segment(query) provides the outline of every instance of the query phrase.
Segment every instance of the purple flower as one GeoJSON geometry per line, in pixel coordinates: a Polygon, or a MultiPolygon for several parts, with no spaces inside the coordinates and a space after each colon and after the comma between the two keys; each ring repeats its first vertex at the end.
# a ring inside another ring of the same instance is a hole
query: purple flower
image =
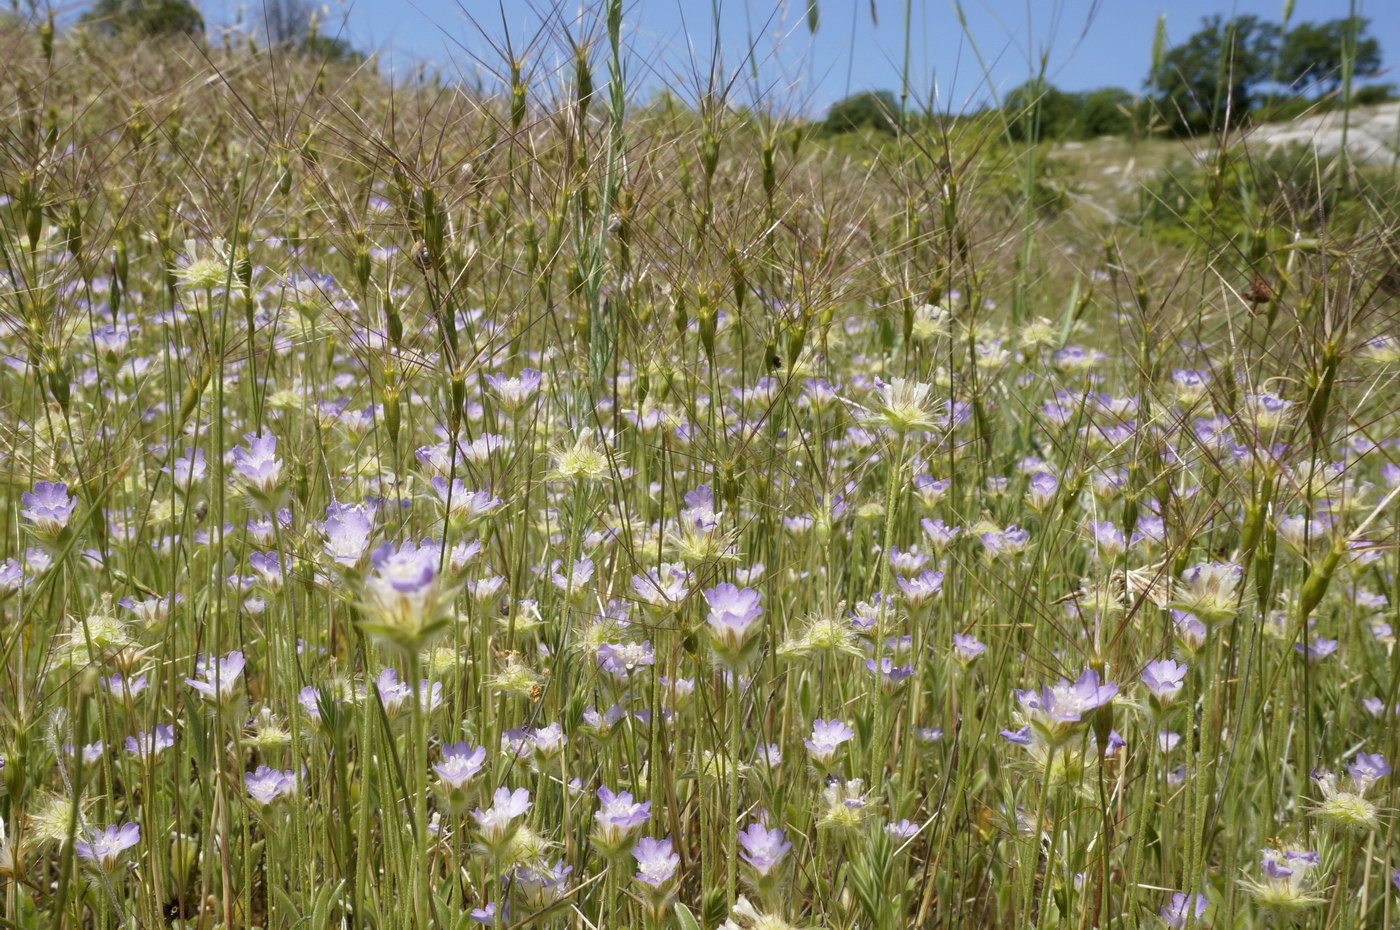
{"type": "Polygon", "coordinates": [[[205,699],[220,702],[227,700],[232,694],[245,668],[245,660],[242,652],[236,650],[221,659],[211,655],[204,655],[197,660],[195,668],[196,679],[186,678],[186,683],[201,694],[205,699]]]}
{"type": "Polygon", "coordinates": [[[1163,706],[1171,702],[1183,687],[1185,676],[1188,670],[1187,666],[1170,659],[1150,662],[1146,665],[1142,674],[1142,680],[1156,701],[1163,706]]]}
{"type": "Polygon", "coordinates": [[[450,515],[463,521],[471,522],[490,514],[503,504],[502,499],[485,490],[469,491],[460,479],[455,479],[449,484],[445,477],[435,476],[431,479],[430,484],[439,502],[450,515]]]}
{"type": "Polygon", "coordinates": [[[892,691],[904,683],[908,678],[912,677],[915,671],[911,665],[895,666],[891,659],[887,656],[881,658],[878,662],[874,659],[867,659],[865,664],[868,671],[876,677],[883,690],[892,691]]]}
{"type": "Polygon", "coordinates": [[[32,491],[24,493],[21,497],[22,508],[21,515],[27,519],[42,533],[49,535],[57,535],[66,527],[76,506],[77,498],[69,496],[67,484],[59,482],[36,482],[32,491]]]}
{"type": "Polygon", "coordinates": [[[912,607],[917,607],[935,596],[940,592],[944,577],[944,572],[925,569],[919,575],[912,579],[907,579],[902,575],[896,575],[896,580],[906,599],[912,607]]]}
{"type": "Polygon", "coordinates": [[[717,650],[723,659],[733,666],[745,656],[745,647],[753,634],[758,619],[762,613],[759,593],[751,588],[739,588],[729,583],[723,583],[703,592],[711,610],[707,621],[717,650]]]}
{"type": "Polygon", "coordinates": [[[605,786],[599,788],[597,793],[601,804],[594,816],[597,825],[596,842],[608,851],[619,851],[631,837],[650,817],[650,802],[636,802],[630,792],[614,793],[605,786]]]}
{"type": "Polygon", "coordinates": [[[941,552],[954,542],[962,532],[962,527],[950,527],[941,519],[931,520],[924,518],[921,522],[921,527],[936,551],[941,552]]]}
{"type": "Polygon", "coordinates": [[[498,906],[495,902],[487,904],[483,907],[474,909],[470,912],[471,919],[481,924],[491,926],[496,925],[500,920],[504,920],[508,913],[508,906],[502,905],[498,913],[498,906]]]}
{"type": "Polygon", "coordinates": [[[600,669],[621,680],[626,680],[638,669],[654,664],[655,658],[651,642],[648,640],[641,643],[604,643],[597,649],[597,661],[600,669]]]}
{"type": "Polygon", "coordinates": [[[814,721],[811,738],[804,739],[804,744],[815,761],[822,766],[829,766],[840,746],[854,737],[854,730],[841,720],[834,719],[830,720],[818,719],[814,721]]]}
{"type": "Polygon", "coordinates": [[[911,839],[921,831],[919,826],[906,818],[897,822],[886,824],[883,829],[885,834],[892,840],[901,841],[911,839]]]}
{"type": "Polygon", "coordinates": [[[689,571],[680,563],[663,563],[656,568],[650,569],[644,574],[633,574],[631,581],[632,589],[642,601],[659,608],[669,608],[679,604],[687,595],[691,578],[689,571]]]}
{"type": "Polygon", "coordinates": [[[327,506],[325,519],[320,527],[326,538],[324,550],[338,565],[353,566],[358,563],[368,545],[373,528],[368,509],[362,506],[352,506],[333,502],[327,506]]]}
{"type": "Polygon", "coordinates": [[[952,637],[954,656],[960,664],[966,666],[970,664],[984,653],[987,646],[970,635],[954,633],[952,637]]]}
{"type": "Polygon", "coordinates": [[[516,377],[509,377],[500,373],[487,375],[485,379],[490,388],[499,398],[503,406],[513,409],[522,405],[535,395],[541,385],[542,373],[536,369],[526,368],[516,377]]]}
{"type": "Polygon", "coordinates": [[[119,827],[114,825],[89,831],[85,840],[75,840],[74,849],[80,857],[91,860],[101,868],[107,871],[115,866],[122,852],[138,844],[141,837],[140,826],[133,822],[129,822],[119,827]]]}
{"type": "Polygon", "coordinates": [[[262,764],[253,772],[245,774],[245,786],[251,798],[261,806],[265,807],[281,797],[294,795],[297,784],[295,772],[278,770],[262,764]]]}
{"type": "Polygon", "coordinates": [[[186,449],[183,456],[175,458],[170,465],[161,470],[170,474],[172,482],[178,491],[187,492],[193,486],[201,482],[207,473],[207,461],[203,449],[186,449]]]}
{"type": "Polygon", "coordinates": [[[639,881],[654,888],[660,888],[669,882],[674,876],[680,861],[679,856],[673,852],[671,839],[667,837],[659,840],[649,837],[642,837],[632,851],[632,855],[636,859],[638,870],[635,877],[639,881]]]}
{"type": "Polygon", "coordinates": [[[531,805],[528,791],[520,787],[513,792],[505,787],[498,787],[494,793],[492,807],[486,810],[476,809],[471,812],[486,845],[498,848],[511,838],[516,830],[515,819],[525,813],[531,805]]]}
{"type": "Polygon", "coordinates": [[[232,464],[236,478],[254,491],[265,496],[270,496],[280,483],[283,464],[276,456],[277,438],[270,434],[250,433],[243,436],[248,448],[236,447],[232,453],[232,464]]]}
{"type": "Polygon", "coordinates": [[[164,724],[157,724],[153,732],[142,731],[135,736],[128,737],[125,742],[125,747],[127,751],[142,758],[151,757],[174,745],[174,733],[171,726],[164,724]]]}
{"type": "Polygon", "coordinates": [[[1049,472],[1041,471],[1031,476],[1028,482],[1027,502],[1034,510],[1044,510],[1052,501],[1059,487],[1059,483],[1056,477],[1049,472]]]}
{"type": "Polygon", "coordinates": [[[1196,926],[1201,926],[1200,920],[1204,915],[1207,908],[1207,901],[1203,895],[1197,894],[1174,893],[1169,904],[1159,908],[1159,914],[1169,927],[1176,928],[1181,928],[1185,927],[1192,910],[1196,921],[1196,926]]]}
{"type": "Polygon", "coordinates": [[[767,829],[762,823],[754,822],[738,834],[738,841],[742,848],[740,852],[741,859],[755,871],[758,876],[767,876],[780,862],[792,847],[791,843],[786,841],[784,833],[781,829],[767,829]]]}
{"type": "Polygon", "coordinates": [[[550,567],[550,579],[559,590],[570,593],[574,596],[581,596],[584,589],[593,578],[595,567],[591,559],[585,557],[575,561],[566,573],[561,571],[563,564],[562,560],[555,560],[550,567]]]}
{"type": "Polygon", "coordinates": [[[472,747],[466,741],[443,745],[442,753],[443,757],[441,762],[433,765],[433,769],[442,781],[453,788],[460,789],[482,770],[486,755],[485,747],[472,747]]]}
{"type": "Polygon", "coordinates": [[[1294,643],[1294,650],[1304,656],[1311,663],[1317,663],[1327,658],[1337,650],[1339,641],[1319,637],[1308,642],[1306,646],[1302,643],[1294,643]]]}
{"type": "Polygon", "coordinates": [[[1364,792],[1370,785],[1391,773],[1392,769],[1381,753],[1358,753],[1348,767],[1348,771],[1360,790],[1364,792]]]}
{"type": "Polygon", "coordinates": [[[1112,683],[1101,684],[1097,671],[1087,668],[1074,683],[1062,677],[1054,686],[1043,686],[1039,693],[1032,691],[1017,691],[1016,696],[1024,710],[1041,723],[1052,737],[1062,737],[1068,735],[1085,715],[1108,703],[1117,694],[1117,685],[1112,683]]]}

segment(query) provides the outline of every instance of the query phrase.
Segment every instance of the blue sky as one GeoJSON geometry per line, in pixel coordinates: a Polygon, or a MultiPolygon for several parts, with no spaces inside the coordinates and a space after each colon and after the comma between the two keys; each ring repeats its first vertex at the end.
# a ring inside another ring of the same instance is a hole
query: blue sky
{"type": "MultiPolygon", "coordinates": [[[[1185,40],[1207,14],[1251,13],[1276,21],[1282,18],[1282,0],[963,0],[968,29],[960,27],[952,0],[913,0],[909,45],[913,96],[926,100],[935,89],[942,108],[955,109],[988,99],[991,88],[1003,92],[1023,81],[1047,52],[1051,82],[1067,90],[1115,85],[1138,91],[1148,63],[1158,15],[1165,12],[1169,41],[1185,40]]],[[[740,103],[759,94],[810,114],[853,91],[885,88],[898,90],[904,47],[904,0],[819,0],[820,23],[815,36],[807,31],[806,0],[720,0],[719,46],[726,74],[740,76],[734,94],[740,103]]],[[[385,67],[402,74],[424,61],[446,74],[477,78],[500,66],[499,46],[508,29],[517,47],[530,41],[546,20],[577,27],[579,6],[598,7],[593,0],[335,0],[327,7],[329,27],[345,23],[345,34],[358,48],[379,50],[385,67]]],[[[631,51],[629,82],[643,90],[679,85],[692,95],[707,72],[715,43],[711,0],[628,0],[624,8],[624,38],[631,51]]],[[[1382,42],[1387,67],[1400,58],[1400,0],[1370,0],[1356,4],[1382,42]]],[[[211,26],[255,17],[262,0],[209,0],[201,5],[211,26]]],[[[1346,15],[1351,0],[1295,0],[1293,21],[1322,20],[1346,15]]],[[[558,41],[538,45],[532,60],[547,73],[565,58],[558,41]]],[[[1400,76],[1385,75],[1378,80],[1400,82],[1400,76]]]]}

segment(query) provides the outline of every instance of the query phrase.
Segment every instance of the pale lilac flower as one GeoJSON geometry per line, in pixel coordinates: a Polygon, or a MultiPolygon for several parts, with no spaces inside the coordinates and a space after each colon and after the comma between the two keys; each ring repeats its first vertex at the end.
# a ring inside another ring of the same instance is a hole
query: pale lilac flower
{"type": "Polygon", "coordinates": [[[369,508],[362,506],[354,506],[333,502],[326,507],[325,519],[319,526],[325,537],[324,551],[338,564],[346,566],[355,566],[364,554],[373,528],[369,508]]]}
{"type": "Polygon", "coordinates": [[[739,588],[729,583],[723,583],[703,592],[711,609],[707,621],[717,650],[726,661],[733,664],[742,659],[762,611],[759,592],[750,588],[739,588]]]}
{"type": "Polygon", "coordinates": [[[1188,670],[1187,666],[1170,659],[1150,662],[1146,665],[1142,674],[1142,680],[1156,703],[1164,707],[1173,700],[1183,687],[1186,674],[1188,670]]]}
{"type": "Polygon", "coordinates": [[[171,726],[164,724],[157,724],[152,732],[141,731],[135,736],[126,737],[125,747],[128,752],[142,758],[146,758],[154,756],[174,745],[174,732],[171,726]]]}
{"type": "Polygon", "coordinates": [[[911,579],[907,579],[901,574],[896,574],[896,580],[910,606],[916,608],[934,597],[940,592],[944,578],[944,572],[925,569],[918,575],[911,579]]]}
{"type": "Polygon", "coordinates": [[[515,820],[529,809],[531,805],[528,791],[522,787],[513,791],[505,787],[500,787],[494,792],[492,805],[488,810],[476,809],[471,812],[485,843],[494,848],[499,848],[514,835],[516,828],[515,820]]]}
{"type": "Polygon", "coordinates": [[[897,841],[904,841],[912,838],[920,832],[919,826],[906,818],[899,821],[887,824],[883,827],[883,832],[891,839],[897,841]]]}
{"type": "Polygon", "coordinates": [[[235,477],[254,491],[265,496],[270,496],[277,488],[281,480],[283,462],[276,456],[277,438],[271,434],[249,433],[244,436],[247,448],[239,447],[233,450],[231,458],[235,477]]]}
{"type": "Polygon", "coordinates": [[[232,695],[245,668],[244,654],[240,651],[234,650],[221,659],[209,654],[202,656],[196,661],[195,670],[196,678],[185,678],[186,683],[201,694],[205,699],[217,702],[224,702],[232,695]]]}
{"type": "Polygon", "coordinates": [[[579,596],[583,593],[583,589],[591,582],[595,569],[594,562],[589,558],[585,557],[575,561],[572,566],[566,572],[560,570],[563,564],[562,560],[555,560],[550,567],[550,579],[559,590],[579,596]]]}
{"type": "Polygon", "coordinates": [[[1059,486],[1058,478],[1048,472],[1042,471],[1030,476],[1026,497],[1028,505],[1033,509],[1039,511],[1048,507],[1054,498],[1059,486]]]}
{"type": "Polygon", "coordinates": [[[1176,930],[1185,927],[1191,918],[1191,912],[1194,910],[1195,926],[1200,927],[1204,926],[1201,920],[1207,909],[1207,901],[1203,895],[1197,894],[1174,893],[1170,903],[1160,908],[1159,913],[1168,926],[1176,930]]]}
{"type": "Polygon", "coordinates": [[[1023,710],[1053,739],[1066,737],[1082,720],[1085,715],[1110,702],[1117,693],[1117,685],[1113,683],[1101,683],[1097,671],[1087,668],[1075,682],[1062,677],[1054,686],[1045,686],[1039,691],[1017,691],[1016,696],[1023,710]]]}
{"type": "Polygon", "coordinates": [[[890,657],[884,655],[878,662],[874,659],[867,659],[865,664],[868,671],[875,676],[881,688],[886,691],[893,691],[916,673],[912,665],[895,666],[890,657]]]}
{"type": "Polygon", "coordinates": [[[190,488],[202,481],[207,473],[207,461],[203,449],[186,449],[185,454],[174,459],[171,464],[161,470],[170,474],[173,485],[181,492],[188,492],[190,488]]]}
{"type": "Polygon", "coordinates": [[[841,720],[835,719],[830,720],[816,719],[813,725],[812,736],[804,739],[804,744],[815,762],[824,767],[829,766],[840,746],[854,737],[854,730],[841,720]]]}
{"type": "Polygon", "coordinates": [[[100,682],[106,691],[123,700],[131,700],[149,687],[147,675],[140,675],[133,679],[126,679],[119,670],[108,677],[101,678],[100,682]]]}
{"type": "Polygon", "coordinates": [[[691,580],[691,574],[682,563],[663,563],[656,568],[650,569],[644,574],[633,574],[631,581],[632,589],[642,601],[657,608],[670,609],[681,603],[688,594],[691,580]]]}
{"type": "Polygon", "coordinates": [[[433,765],[433,769],[442,781],[453,788],[460,789],[478,774],[484,766],[486,751],[484,747],[472,747],[466,741],[443,745],[442,761],[433,765]]]}
{"type": "Polygon", "coordinates": [[[261,806],[267,806],[281,797],[294,795],[297,785],[295,772],[278,770],[262,764],[253,772],[245,774],[245,785],[250,797],[261,806]]]}
{"type": "Polygon", "coordinates": [[[1294,643],[1294,650],[1304,656],[1310,664],[1320,662],[1331,656],[1337,650],[1339,643],[1335,640],[1319,637],[1311,639],[1306,645],[1302,643],[1294,643]]]}
{"type": "Polygon", "coordinates": [[[738,840],[741,847],[740,858],[760,876],[767,876],[777,866],[792,847],[791,843],[786,841],[784,833],[780,828],[769,829],[761,822],[754,822],[738,834],[738,840]]]}
{"type": "Polygon", "coordinates": [[[644,836],[631,851],[637,863],[638,869],[635,877],[639,881],[654,888],[661,888],[671,881],[680,862],[680,857],[673,852],[672,842],[669,836],[660,840],[644,836]]]}
{"type": "Polygon", "coordinates": [[[985,652],[987,648],[985,644],[966,634],[954,633],[952,637],[953,645],[953,653],[956,660],[964,666],[968,666],[985,652]]]}
{"type": "Polygon", "coordinates": [[[532,398],[539,390],[543,377],[540,371],[525,367],[517,377],[509,377],[500,373],[487,375],[485,379],[488,385],[507,409],[514,409],[520,407],[532,398]]]}
{"type": "Polygon", "coordinates": [[[625,681],[635,672],[654,663],[655,657],[651,642],[648,640],[641,643],[603,643],[597,650],[597,661],[600,668],[617,679],[625,681]]]}
{"type": "Polygon", "coordinates": [[[139,843],[141,836],[140,827],[134,822],[129,822],[119,827],[114,825],[101,829],[96,828],[87,832],[86,839],[74,840],[74,849],[81,858],[92,860],[100,869],[109,870],[116,865],[121,853],[139,843]]]}
{"type": "Polygon", "coordinates": [[[608,851],[618,851],[650,817],[651,802],[636,802],[630,792],[615,793],[604,786],[599,788],[597,793],[601,803],[599,809],[594,816],[597,825],[596,842],[608,851]]]}
{"type": "Polygon", "coordinates": [[[21,513],[38,531],[47,535],[57,535],[68,525],[78,500],[68,494],[68,487],[64,482],[35,482],[32,492],[25,492],[21,497],[22,508],[21,513]]]}
{"type": "Polygon", "coordinates": [[[898,547],[890,546],[888,553],[888,557],[891,567],[897,572],[910,575],[920,572],[929,559],[928,555],[916,549],[902,552],[898,547]]]}

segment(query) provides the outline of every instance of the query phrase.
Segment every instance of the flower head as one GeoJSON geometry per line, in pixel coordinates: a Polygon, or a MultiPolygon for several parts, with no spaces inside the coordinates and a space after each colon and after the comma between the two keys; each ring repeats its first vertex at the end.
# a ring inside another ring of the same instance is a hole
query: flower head
{"type": "Polygon", "coordinates": [[[637,863],[638,870],[635,877],[638,881],[655,889],[665,887],[674,877],[681,858],[673,852],[671,839],[667,837],[660,840],[649,837],[642,837],[631,852],[637,863]]]}
{"type": "Polygon", "coordinates": [[[34,483],[32,491],[24,493],[21,497],[22,508],[21,513],[38,531],[47,535],[58,535],[68,524],[78,500],[68,494],[68,487],[64,482],[41,482],[34,483]]]}
{"type": "Polygon", "coordinates": [[[74,849],[80,857],[89,860],[105,871],[109,871],[117,865],[121,853],[139,843],[141,837],[140,826],[133,822],[129,822],[119,827],[114,825],[101,829],[93,829],[88,832],[86,839],[75,840],[74,849]]]}

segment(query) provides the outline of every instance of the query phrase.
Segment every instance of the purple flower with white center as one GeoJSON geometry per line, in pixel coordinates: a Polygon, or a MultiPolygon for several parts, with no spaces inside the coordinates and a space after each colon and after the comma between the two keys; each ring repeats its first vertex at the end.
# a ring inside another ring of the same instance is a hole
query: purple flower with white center
{"type": "Polygon", "coordinates": [[[493,902],[487,904],[483,907],[473,909],[469,915],[474,922],[489,926],[493,926],[508,919],[509,907],[503,904],[498,911],[498,905],[493,902]]]}
{"type": "Polygon", "coordinates": [[[1203,562],[1189,568],[1183,573],[1173,594],[1175,603],[1169,605],[1174,608],[1192,613],[1206,623],[1214,623],[1234,616],[1239,607],[1238,585],[1243,576],[1243,569],[1240,565],[1229,562],[1203,562]]]}
{"type": "Polygon", "coordinates": [[[285,578],[286,567],[280,553],[275,552],[263,553],[255,551],[249,554],[249,564],[257,574],[264,587],[273,592],[279,590],[285,578]]]}
{"type": "Polygon", "coordinates": [[[122,853],[138,844],[141,837],[140,827],[135,822],[129,822],[119,827],[114,825],[101,829],[91,829],[86,835],[86,839],[78,839],[74,841],[74,849],[81,858],[90,860],[103,870],[110,870],[116,866],[122,853]]]}
{"type": "Polygon", "coordinates": [[[232,451],[231,462],[235,477],[250,489],[266,497],[270,497],[280,484],[283,462],[276,456],[277,438],[271,434],[249,433],[244,436],[247,448],[237,447],[232,451]]]}
{"type": "Polygon", "coordinates": [[[635,877],[638,881],[655,889],[661,888],[672,881],[681,858],[673,852],[672,842],[669,836],[660,840],[649,837],[642,837],[633,849],[632,854],[637,863],[638,870],[635,877]]]}
{"type": "Polygon", "coordinates": [[[601,735],[605,734],[619,721],[627,716],[627,710],[619,704],[613,704],[602,712],[591,706],[584,709],[583,720],[586,726],[596,731],[601,735]]]}
{"type": "Polygon", "coordinates": [[[501,373],[487,375],[485,379],[488,385],[507,409],[516,409],[530,400],[539,390],[543,377],[540,371],[525,367],[517,377],[509,377],[501,373]]]}
{"type": "Polygon", "coordinates": [[[1173,701],[1184,685],[1184,680],[1188,670],[1187,666],[1170,659],[1148,662],[1142,674],[1142,680],[1152,696],[1154,702],[1160,707],[1165,707],[1173,701]]]}
{"type": "Polygon", "coordinates": [[[1020,528],[1013,524],[1002,530],[991,530],[980,534],[979,539],[983,545],[985,554],[991,557],[1004,555],[1017,554],[1024,551],[1029,541],[1030,536],[1029,531],[1020,528]]]}
{"type": "Polygon", "coordinates": [[[891,840],[904,841],[911,839],[920,832],[920,827],[906,818],[885,825],[883,831],[891,840]]]}
{"type": "Polygon", "coordinates": [[[1090,529],[1093,536],[1096,549],[1102,556],[1113,558],[1125,552],[1128,546],[1128,541],[1121,528],[1109,521],[1090,521],[1090,529]]]}
{"type": "Polygon", "coordinates": [[[1158,743],[1160,751],[1164,754],[1171,752],[1180,742],[1182,738],[1181,734],[1165,730],[1161,730],[1158,735],[1158,743]]]}
{"type": "Polygon", "coordinates": [[[822,767],[830,766],[840,746],[854,737],[854,730],[844,722],[837,719],[827,720],[818,718],[814,721],[811,738],[804,738],[804,743],[814,761],[822,767]]]}
{"type": "Polygon", "coordinates": [[[1197,894],[1174,893],[1170,902],[1159,909],[1159,914],[1169,927],[1179,930],[1187,925],[1188,920],[1192,919],[1192,912],[1194,911],[1195,926],[1199,927],[1203,926],[1201,920],[1207,909],[1207,901],[1203,895],[1197,894]]]}
{"type": "Polygon", "coordinates": [[[488,515],[503,505],[502,499],[484,490],[468,490],[460,479],[455,479],[449,484],[445,477],[435,476],[431,479],[430,484],[438,501],[448,514],[457,519],[467,522],[472,522],[488,515]]]}
{"type": "Polygon", "coordinates": [[[897,572],[910,575],[920,572],[929,559],[928,555],[916,549],[902,552],[898,547],[890,546],[888,556],[891,567],[897,572]]]}
{"type": "Polygon", "coordinates": [[[1032,475],[1029,480],[1026,496],[1027,502],[1032,509],[1040,511],[1048,507],[1054,498],[1059,486],[1058,480],[1052,473],[1041,471],[1032,475]]]}
{"type": "Polygon", "coordinates": [[[444,783],[454,789],[461,789],[482,770],[486,756],[485,747],[473,747],[464,741],[444,745],[442,751],[442,761],[433,765],[433,770],[444,783]]]}
{"type": "Polygon", "coordinates": [[[58,535],[68,525],[78,500],[68,494],[68,486],[61,482],[40,482],[35,483],[31,492],[24,493],[21,497],[21,514],[40,532],[47,535],[58,535]]]}
{"type": "Polygon", "coordinates": [[[954,543],[961,534],[962,527],[949,527],[942,519],[930,520],[926,518],[921,521],[921,528],[936,551],[941,552],[954,543]]]}
{"type": "Polygon", "coordinates": [[[222,703],[231,697],[245,668],[244,654],[240,651],[234,650],[221,659],[209,654],[202,656],[196,661],[195,670],[196,678],[186,678],[186,683],[201,694],[207,700],[222,703]]]}
{"type": "Polygon", "coordinates": [[[548,868],[541,870],[525,866],[518,866],[507,876],[503,876],[503,881],[514,888],[520,897],[522,905],[533,911],[541,910],[557,900],[566,888],[567,877],[572,871],[572,866],[565,866],[561,859],[548,868]]]}
{"type": "Polygon", "coordinates": [[[1004,729],[1000,731],[1000,735],[1009,742],[1022,746],[1032,746],[1034,743],[1030,725],[1026,725],[1016,730],[1012,730],[1004,729]]]}
{"type": "Polygon", "coordinates": [[[1318,663],[1328,658],[1337,650],[1339,643],[1335,640],[1318,637],[1309,641],[1306,646],[1302,643],[1294,643],[1294,650],[1305,657],[1309,663],[1318,663]]]}
{"type": "Polygon", "coordinates": [[[148,679],[144,674],[132,679],[127,679],[119,672],[114,672],[111,676],[100,679],[102,686],[111,694],[125,701],[132,699],[148,688],[148,679]]]}
{"type": "Polygon", "coordinates": [[[574,596],[579,596],[583,594],[586,587],[592,580],[595,570],[595,565],[590,558],[585,557],[575,561],[566,574],[560,570],[563,565],[562,560],[555,560],[550,567],[550,579],[558,589],[574,596]]]}
{"type": "Polygon", "coordinates": [[[754,822],[738,834],[738,841],[741,847],[740,858],[760,877],[766,877],[773,871],[792,848],[792,844],[787,842],[783,830],[775,828],[770,830],[761,822],[754,822]]]}
{"type": "Polygon", "coordinates": [[[265,807],[282,797],[290,797],[296,792],[297,780],[294,771],[284,771],[271,768],[262,764],[253,772],[245,774],[245,787],[250,797],[261,806],[265,807]]]}
{"type": "Polygon", "coordinates": [[[1189,654],[1194,654],[1204,645],[1208,631],[1205,625],[1192,614],[1173,609],[1172,614],[1175,636],[1182,649],[1189,654]]]}
{"type": "Polygon", "coordinates": [[[682,563],[663,563],[656,568],[650,569],[644,574],[633,574],[631,581],[632,589],[642,601],[656,608],[670,609],[680,604],[688,594],[691,580],[691,574],[682,563]]]}
{"type": "MultiPolygon", "coordinates": [[[[392,668],[383,669],[374,684],[375,692],[382,704],[386,715],[393,716],[400,712],[404,706],[413,695],[413,688],[409,681],[400,682],[397,669],[392,668]]],[[[420,679],[420,699],[421,709],[428,712],[436,709],[442,705],[441,682],[430,682],[426,679],[420,679]]]]}
{"type": "Polygon", "coordinates": [[[651,642],[648,640],[641,643],[604,643],[597,649],[597,661],[600,668],[617,679],[625,681],[630,678],[632,674],[640,669],[654,664],[655,658],[651,642]]]}
{"type": "Polygon", "coordinates": [[[161,470],[171,475],[173,486],[182,493],[188,492],[191,487],[200,483],[207,473],[207,461],[203,449],[186,449],[184,455],[174,459],[171,464],[161,470]]]}
{"type": "Polygon", "coordinates": [[[710,607],[710,613],[707,620],[716,649],[727,663],[734,665],[744,659],[745,649],[755,632],[757,622],[762,613],[759,593],[751,588],[739,588],[729,583],[723,583],[703,592],[710,607]]]}
{"type": "Polygon", "coordinates": [[[1075,682],[1062,677],[1054,686],[1043,686],[1039,693],[1032,691],[1017,691],[1016,696],[1022,707],[1046,732],[1052,739],[1067,736],[1082,720],[1085,715],[1109,703],[1117,693],[1117,685],[1113,683],[1101,683],[1098,672],[1087,668],[1075,682]]]}
{"type": "Polygon", "coordinates": [[[476,809],[471,812],[484,842],[490,847],[498,849],[513,836],[517,828],[515,820],[529,809],[531,805],[528,790],[521,788],[512,791],[505,787],[498,787],[494,793],[492,806],[487,810],[476,809]]]}
{"type": "Polygon", "coordinates": [[[917,608],[940,593],[944,577],[944,572],[925,569],[918,575],[911,579],[906,579],[902,574],[896,574],[896,580],[910,606],[917,608]]]}
{"type": "Polygon", "coordinates": [[[543,758],[552,758],[561,753],[569,741],[559,721],[546,726],[537,728],[530,733],[528,737],[530,743],[536,753],[543,758]]]}
{"type": "Polygon", "coordinates": [[[1360,792],[1364,793],[1372,784],[1390,774],[1392,769],[1381,753],[1358,753],[1348,767],[1348,771],[1360,792]]]}
{"type": "Polygon", "coordinates": [[[603,849],[616,852],[620,850],[650,817],[650,802],[636,802],[630,792],[615,793],[604,786],[599,788],[597,793],[601,803],[599,809],[594,816],[597,826],[595,840],[603,849]]]}
{"type": "Polygon", "coordinates": [[[761,742],[756,746],[755,755],[755,764],[770,769],[780,766],[783,758],[781,747],[775,743],[765,743],[761,742]]]}
{"type": "Polygon", "coordinates": [[[128,752],[141,758],[148,758],[156,755],[174,745],[174,732],[171,726],[164,724],[157,724],[152,732],[141,731],[135,736],[129,736],[125,741],[125,747],[128,752]]]}
{"type": "Polygon", "coordinates": [[[325,537],[324,551],[339,565],[354,566],[360,561],[368,545],[373,528],[369,508],[333,502],[327,506],[325,519],[319,526],[325,537]]]}
{"type": "Polygon", "coordinates": [[[952,637],[954,658],[965,667],[969,665],[983,654],[987,648],[985,644],[966,634],[954,633],[952,637]]]}
{"type": "Polygon", "coordinates": [[[895,666],[890,657],[881,657],[878,662],[874,659],[867,659],[865,664],[868,671],[875,676],[882,689],[890,693],[905,683],[916,672],[911,665],[895,666]]]}
{"type": "Polygon", "coordinates": [[[424,638],[441,630],[444,599],[437,567],[443,555],[442,546],[432,539],[423,539],[419,544],[409,540],[397,547],[387,541],[371,553],[372,572],[365,581],[364,591],[367,608],[376,633],[387,642],[405,649],[422,647],[424,638]]]}

